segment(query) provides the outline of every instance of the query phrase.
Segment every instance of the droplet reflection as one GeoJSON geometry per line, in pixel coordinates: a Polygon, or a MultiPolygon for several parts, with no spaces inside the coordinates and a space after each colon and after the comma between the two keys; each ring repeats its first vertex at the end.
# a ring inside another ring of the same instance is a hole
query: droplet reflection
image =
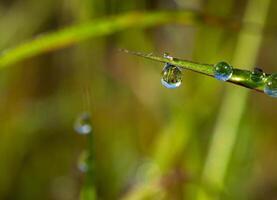
{"type": "Polygon", "coordinates": [[[270,75],[267,79],[265,84],[264,91],[266,94],[272,97],[273,97],[277,98],[277,73],[273,73],[275,74],[270,75]]]}
{"type": "Polygon", "coordinates": [[[79,117],[78,116],[74,124],[74,128],[76,132],[83,135],[87,135],[88,134],[92,131],[91,118],[89,113],[85,112],[86,113],[82,113],[79,117]]]}
{"type": "Polygon", "coordinates": [[[224,62],[220,62],[216,64],[215,63],[214,70],[214,77],[219,80],[224,81],[226,81],[230,79],[233,73],[233,68],[228,63],[224,62]]]}
{"type": "Polygon", "coordinates": [[[177,88],[181,85],[182,81],[182,73],[180,69],[178,67],[168,63],[167,62],[162,72],[162,76],[161,81],[162,85],[163,85],[167,88],[171,89],[173,88],[177,88]]]}
{"type": "Polygon", "coordinates": [[[259,84],[263,83],[264,77],[265,79],[265,74],[262,69],[258,68],[255,68],[253,72],[252,71],[250,77],[251,81],[252,81],[259,84]]]}

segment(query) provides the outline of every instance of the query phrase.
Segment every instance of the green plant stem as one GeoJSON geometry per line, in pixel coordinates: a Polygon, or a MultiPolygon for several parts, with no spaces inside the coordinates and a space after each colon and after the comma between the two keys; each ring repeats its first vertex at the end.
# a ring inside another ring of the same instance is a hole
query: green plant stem
{"type": "Polygon", "coordinates": [[[21,44],[13,48],[2,50],[0,57],[0,68],[2,68],[39,54],[52,51],[63,48],[94,37],[105,36],[131,28],[139,29],[168,24],[192,25],[203,24],[208,24],[212,26],[223,27],[232,30],[240,30],[241,23],[227,19],[220,18],[189,10],[185,10],[183,11],[166,11],[148,12],[134,12],[95,20],[82,24],[73,26],[51,33],[43,34],[34,39],[21,44]]]}
{"type": "MultiPolygon", "coordinates": [[[[86,161],[87,162],[88,170],[86,171],[85,178],[84,182],[81,189],[80,200],[95,200],[97,199],[96,186],[95,182],[96,176],[96,172],[95,167],[96,163],[95,156],[95,147],[94,134],[93,129],[86,137],[87,145],[86,150],[88,154],[88,157],[86,161]]],[[[84,86],[84,93],[83,98],[84,112],[91,110],[91,101],[90,88],[88,87],[88,83],[85,84],[87,87],[84,86]]],[[[92,127],[92,117],[90,113],[90,121],[92,127]]]]}
{"type": "Polygon", "coordinates": [[[130,28],[144,28],[170,23],[176,23],[188,25],[194,24],[200,21],[198,14],[192,11],[184,11],[180,12],[171,12],[135,13],[131,13],[113,17],[108,17],[104,19],[97,20],[83,24],[74,26],[58,31],[40,36],[28,42],[22,44],[14,48],[3,51],[0,57],[0,68],[8,66],[25,59],[42,53],[52,51],[58,49],[64,48],[71,45],[85,40],[91,38],[99,36],[104,36],[130,28]]]}
{"type": "MultiPolygon", "coordinates": [[[[121,50],[124,51],[124,52],[143,57],[152,60],[165,63],[169,63],[173,65],[177,66],[183,69],[189,70],[209,76],[214,76],[214,65],[210,64],[202,64],[195,62],[180,59],[176,58],[171,59],[163,57],[155,56],[152,54],[146,54],[139,52],[133,52],[126,50],[121,50]]],[[[259,92],[263,92],[264,85],[264,81],[263,83],[257,83],[251,80],[250,75],[251,77],[251,71],[235,68],[234,67],[232,76],[228,81],[228,82],[245,87],[251,89],[255,90],[259,92]]],[[[266,74],[265,79],[270,75],[271,74],[266,74]]]]}

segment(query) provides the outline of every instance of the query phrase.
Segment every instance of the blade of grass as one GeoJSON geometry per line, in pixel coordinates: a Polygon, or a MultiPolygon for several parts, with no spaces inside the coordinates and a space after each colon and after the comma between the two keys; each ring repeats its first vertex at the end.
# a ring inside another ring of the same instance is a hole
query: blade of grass
{"type": "MultiPolygon", "coordinates": [[[[214,76],[214,71],[213,73],[214,65],[210,64],[203,64],[186,60],[184,60],[176,58],[170,59],[163,57],[156,56],[152,54],[147,54],[139,52],[133,52],[126,50],[122,50],[122,51],[138,56],[146,58],[152,60],[165,63],[169,63],[173,65],[177,66],[183,69],[189,70],[209,76],[214,76]]],[[[228,81],[228,82],[245,87],[251,89],[255,90],[259,92],[263,92],[264,84],[265,83],[259,84],[255,82],[250,79],[251,73],[251,71],[235,68],[234,67],[232,76],[228,81]]],[[[269,77],[270,74],[265,75],[269,77]]],[[[248,66],[250,65],[245,65],[248,66]]]]}
{"type": "Polygon", "coordinates": [[[194,24],[199,22],[200,15],[192,11],[184,11],[180,12],[164,12],[142,13],[138,13],[140,12],[126,14],[93,21],[88,23],[74,26],[58,31],[40,36],[28,42],[22,44],[14,48],[4,50],[0,56],[0,68],[8,66],[25,59],[42,53],[51,51],[69,46],[93,37],[109,35],[110,34],[130,28],[144,28],[170,23],[176,23],[188,25],[194,24]]]}
{"type": "MultiPolygon", "coordinates": [[[[95,151],[95,147],[94,134],[93,129],[92,129],[89,134],[86,135],[86,139],[87,143],[86,151],[88,154],[87,161],[86,159],[87,168],[88,168],[85,174],[85,179],[81,189],[80,198],[78,199],[83,200],[96,200],[97,198],[97,190],[95,182],[96,182],[96,168],[95,151]]],[[[83,102],[84,109],[84,113],[88,113],[89,115],[89,121],[91,127],[92,125],[92,118],[90,112],[86,112],[90,110],[91,110],[91,95],[89,87],[87,83],[87,87],[84,87],[83,102]]]]}
{"type": "Polygon", "coordinates": [[[0,68],[2,68],[39,54],[63,48],[94,37],[105,36],[130,28],[141,29],[160,25],[169,24],[194,25],[204,23],[213,26],[223,27],[232,30],[238,30],[241,25],[239,22],[228,19],[207,15],[198,12],[187,10],[178,12],[174,11],[160,11],[148,13],[146,12],[134,12],[92,21],[82,24],[73,26],[54,32],[41,35],[34,39],[19,45],[13,48],[7,49],[2,51],[0,57],[0,68]]]}

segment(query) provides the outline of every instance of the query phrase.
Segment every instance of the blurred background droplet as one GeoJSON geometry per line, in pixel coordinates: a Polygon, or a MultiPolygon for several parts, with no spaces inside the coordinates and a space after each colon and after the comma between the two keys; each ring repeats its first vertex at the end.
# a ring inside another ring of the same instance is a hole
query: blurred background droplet
{"type": "Polygon", "coordinates": [[[92,131],[91,118],[89,113],[87,112],[83,112],[85,113],[80,114],[77,118],[74,124],[74,128],[77,133],[84,135],[88,134],[92,131]]]}

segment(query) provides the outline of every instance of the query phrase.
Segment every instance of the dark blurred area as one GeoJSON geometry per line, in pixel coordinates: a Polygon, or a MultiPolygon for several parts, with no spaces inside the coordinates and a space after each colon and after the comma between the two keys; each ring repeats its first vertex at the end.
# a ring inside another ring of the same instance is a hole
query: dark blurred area
{"type": "MultiPolygon", "coordinates": [[[[88,111],[91,115],[95,168],[94,181],[98,199],[205,199],[198,196],[199,188],[206,187],[201,182],[202,172],[206,161],[211,139],[219,120],[222,103],[230,88],[234,88],[238,93],[247,89],[226,83],[189,71],[184,72],[183,83],[180,88],[172,90],[164,88],[160,83],[162,64],[122,53],[117,50],[123,48],[162,55],[165,51],[176,57],[206,63],[215,63],[222,60],[233,61],[242,28],[232,29],[227,28],[222,24],[204,23],[189,26],[168,24],[145,29],[129,29],[108,36],[93,38],[69,47],[30,58],[1,70],[0,77],[0,126],[0,199],[14,200],[37,199],[70,200],[79,199],[86,175],[79,167],[80,156],[88,148],[87,136],[78,134],[74,129],[74,123],[81,113],[88,111]]],[[[176,11],[191,10],[218,18],[227,19],[239,24],[244,22],[243,18],[250,0],[66,0],[0,0],[0,49],[4,50],[48,32],[52,32],[76,24],[129,12],[152,12],[166,10],[176,11]]],[[[224,187],[220,194],[220,199],[277,199],[277,100],[260,93],[249,90],[237,130],[237,136],[224,179],[224,187]]],[[[260,23],[249,23],[250,28],[246,34],[261,38],[257,56],[252,58],[254,63],[268,73],[276,72],[277,30],[277,1],[272,0],[268,9],[264,31],[255,31],[260,23]]],[[[250,43],[240,56],[243,58],[252,47],[250,43]]],[[[231,105],[224,108],[232,115],[235,109],[231,105]]],[[[243,64],[236,61],[236,65],[241,68],[249,68],[243,64]]],[[[231,125],[226,122],[225,131],[231,125]]]]}

